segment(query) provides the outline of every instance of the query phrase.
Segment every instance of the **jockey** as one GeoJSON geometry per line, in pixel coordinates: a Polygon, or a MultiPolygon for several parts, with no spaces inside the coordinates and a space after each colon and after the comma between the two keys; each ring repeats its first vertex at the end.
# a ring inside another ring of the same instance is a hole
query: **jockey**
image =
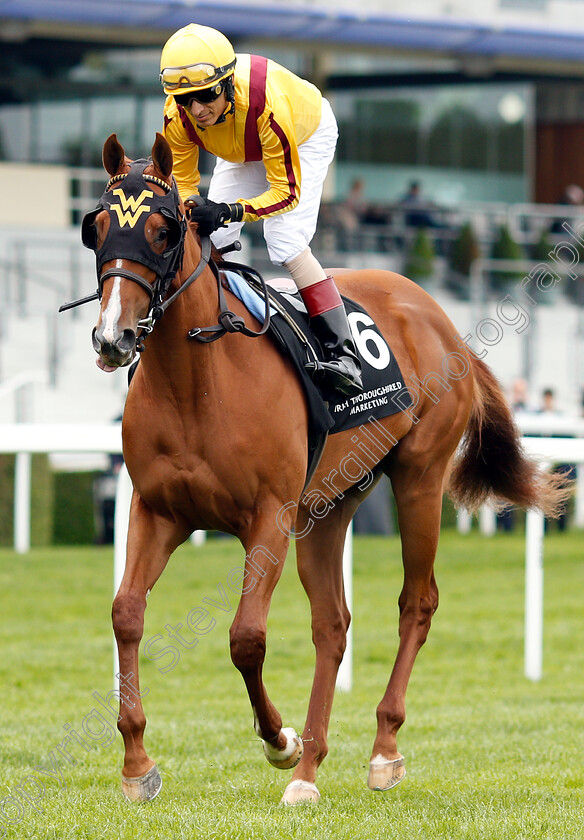
{"type": "Polygon", "coordinates": [[[264,220],[264,234],[271,263],[287,267],[307,307],[313,329],[322,346],[325,360],[320,374],[326,384],[346,394],[357,394],[362,388],[360,364],[341,298],[332,277],[327,276],[308,246],[315,232],[325,176],[335,151],[338,129],[330,104],[313,85],[269,59],[252,55],[235,55],[232,45],[222,33],[207,26],[189,24],[173,34],[162,49],[160,79],[167,97],[164,110],[164,132],[173,152],[175,177],[182,200],[198,192],[200,177],[198,162],[201,147],[217,157],[206,201],[201,205],[190,206],[190,219],[198,224],[201,235],[212,235],[213,242],[219,249],[236,241],[244,222],[264,220]]]}

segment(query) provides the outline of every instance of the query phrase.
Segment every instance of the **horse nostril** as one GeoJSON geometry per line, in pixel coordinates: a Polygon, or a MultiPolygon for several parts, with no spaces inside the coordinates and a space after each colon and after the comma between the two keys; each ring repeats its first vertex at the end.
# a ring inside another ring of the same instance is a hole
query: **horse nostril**
{"type": "Polygon", "coordinates": [[[100,342],[97,337],[97,329],[95,326],[92,331],[92,344],[94,349],[96,353],[100,353],[101,346],[100,342]]]}
{"type": "Polygon", "coordinates": [[[117,339],[116,344],[117,348],[122,351],[127,352],[131,351],[135,348],[136,340],[136,335],[134,331],[130,329],[124,329],[122,335],[117,339]]]}

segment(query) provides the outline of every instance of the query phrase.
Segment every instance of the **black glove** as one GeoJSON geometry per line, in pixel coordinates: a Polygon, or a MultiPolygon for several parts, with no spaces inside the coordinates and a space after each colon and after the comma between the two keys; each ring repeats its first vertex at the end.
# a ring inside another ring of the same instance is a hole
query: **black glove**
{"type": "Polygon", "coordinates": [[[208,236],[219,228],[226,226],[229,222],[236,221],[240,221],[243,215],[243,206],[239,203],[232,204],[222,203],[217,203],[197,196],[197,204],[188,199],[185,203],[187,207],[189,220],[198,224],[198,231],[201,236],[208,236]]]}

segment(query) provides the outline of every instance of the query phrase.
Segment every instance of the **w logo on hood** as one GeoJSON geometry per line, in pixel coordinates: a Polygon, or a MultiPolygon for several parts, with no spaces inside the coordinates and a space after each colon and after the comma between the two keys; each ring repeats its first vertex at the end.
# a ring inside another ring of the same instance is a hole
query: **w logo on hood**
{"type": "Polygon", "coordinates": [[[144,203],[146,199],[153,198],[154,194],[151,190],[143,190],[137,198],[133,196],[127,196],[122,189],[119,188],[112,191],[114,195],[118,197],[120,202],[119,204],[110,203],[110,208],[116,212],[118,219],[119,226],[123,227],[127,224],[133,229],[143,212],[149,212],[151,208],[149,204],[144,203]]]}

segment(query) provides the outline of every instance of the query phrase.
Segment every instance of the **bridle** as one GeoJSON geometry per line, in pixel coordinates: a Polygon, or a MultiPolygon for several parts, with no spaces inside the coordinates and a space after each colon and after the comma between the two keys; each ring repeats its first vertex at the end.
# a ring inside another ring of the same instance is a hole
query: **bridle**
{"type": "Polygon", "coordinates": [[[104,283],[109,277],[116,276],[123,277],[137,283],[148,295],[150,302],[148,317],[152,315],[154,309],[162,303],[177,272],[182,266],[187,220],[186,215],[180,210],[180,199],[174,178],[171,185],[162,179],[144,172],[150,161],[138,160],[133,162],[128,172],[117,174],[111,177],[95,209],[86,214],[82,221],[81,236],[84,246],[96,253],[97,292],[92,295],[63,305],[59,311],[63,311],[96,299],[101,300],[104,283]],[[145,230],[146,219],[154,213],[162,213],[168,228],[168,245],[161,254],[155,253],[146,241],[145,230]],[[152,284],[141,275],[125,267],[119,267],[102,270],[105,263],[115,259],[130,259],[152,270],[156,281],[152,284]],[[97,216],[104,210],[108,211],[110,222],[104,241],[98,247],[95,223],[97,216]],[[165,194],[159,195],[147,187],[152,183],[163,188],[165,194]],[[119,182],[120,188],[112,189],[119,182]]]}
{"type": "Polygon", "coordinates": [[[243,319],[227,308],[218,269],[211,260],[211,239],[201,236],[201,254],[197,267],[171,296],[167,297],[171,283],[182,266],[188,219],[181,209],[178,191],[174,177],[171,185],[162,179],[144,172],[150,161],[138,160],[133,162],[129,171],[111,177],[96,208],[84,217],[81,230],[83,244],[96,253],[97,290],[94,294],[62,305],[59,313],[94,300],[101,300],[105,281],[111,277],[122,277],[139,285],[149,296],[149,310],[147,316],[138,322],[139,332],[136,338],[136,348],[139,353],[143,350],[143,342],[170,305],[197,279],[209,264],[217,280],[220,307],[219,324],[207,327],[195,327],[188,332],[188,337],[206,343],[216,340],[228,332],[239,332],[252,337],[263,335],[269,327],[270,309],[265,282],[257,272],[249,271],[258,277],[263,288],[267,311],[261,329],[255,332],[246,327],[243,319]],[[143,237],[130,236],[128,231],[143,230],[147,217],[155,212],[162,213],[169,227],[169,245],[162,254],[155,254],[143,237]],[[120,258],[131,259],[153,270],[156,278],[153,285],[139,274],[125,267],[101,269],[106,262],[120,258]],[[104,241],[97,249],[97,234],[94,224],[96,216],[104,210],[109,211],[110,225],[104,241]],[[149,182],[164,188],[165,194],[161,196],[146,188],[149,182]],[[111,190],[120,181],[126,189],[111,190]]]}

